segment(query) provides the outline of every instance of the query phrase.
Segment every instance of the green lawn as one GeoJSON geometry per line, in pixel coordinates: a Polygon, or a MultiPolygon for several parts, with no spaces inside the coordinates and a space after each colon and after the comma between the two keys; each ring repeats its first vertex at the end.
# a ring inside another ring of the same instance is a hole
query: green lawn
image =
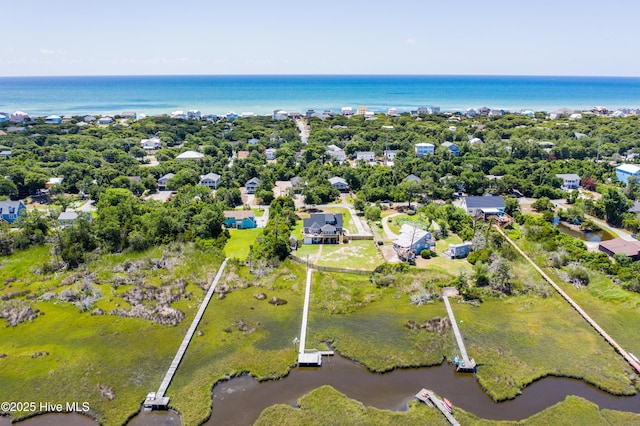
{"type": "Polygon", "coordinates": [[[225,245],[224,251],[226,256],[230,258],[237,258],[243,262],[248,257],[251,245],[255,244],[257,238],[261,236],[263,232],[263,228],[254,228],[252,229],[228,229],[231,237],[225,245]]]}

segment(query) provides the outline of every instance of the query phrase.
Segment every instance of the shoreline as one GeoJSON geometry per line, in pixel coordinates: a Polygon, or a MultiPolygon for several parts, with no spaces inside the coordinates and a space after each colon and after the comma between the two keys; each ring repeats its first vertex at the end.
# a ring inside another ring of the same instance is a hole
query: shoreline
{"type": "Polygon", "coordinates": [[[396,108],[400,113],[424,106],[439,106],[442,111],[457,111],[485,106],[508,111],[514,110],[553,111],[563,108],[571,110],[585,110],[601,104],[613,108],[640,108],[640,77],[479,75],[317,75],[311,74],[260,75],[244,74],[240,75],[56,76],[0,77],[0,90],[4,95],[0,102],[0,111],[31,110],[33,115],[95,113],[114,114],[133,110],[151,114],[160,114],[175,110],[198,109],[203,112],[221,114],[234,110],[239,114],[246,111],[262,115],[277,109],[302,112],[310,108],[320,112],[326,109],[339,112],[342,106],[366,106],[372,111],[386,112],[388,108],[396,108]]]}

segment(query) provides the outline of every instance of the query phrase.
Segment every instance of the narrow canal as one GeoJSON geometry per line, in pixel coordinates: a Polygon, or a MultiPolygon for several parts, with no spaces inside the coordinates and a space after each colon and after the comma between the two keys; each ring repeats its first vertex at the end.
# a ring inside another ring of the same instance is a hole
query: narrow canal
{"type": "MultiPolygon", "coordinates": [[[[246,374],[216,385],[213,390],[213,409],[207,425],[251,425],[265,408],[275,404],[287,404],[295,407],[298,399],[312,390],[324,385],[329,385],[365,405],[388,410],[403,411],[408,409],[408,403],[421,388],[428,388],[447,398],[456,406],[486,419],[503,420],[519,420],[530,416],[565,399],[566,395],[575,395],[585,398],[603,408],[640,413],[640,395],[629,397],[616,397],[578,380],[566,378],[547,377],[536,382],[524,389],[521,395],[512,400],[496,403],[481,389],[472,374],[459,374],[448,364],[426,368],[399,369],[383,374],[372,373],[360,365],[340,356],[323,358],[323,366],[318,368],[294,368],[287,377],[276,381],[258,382],[246,374]]],[[[79,426],[95,426],[97,422],[77,414],[44,414],[19,423],[24,426],[64,425],[79,426]]],[[[158,411],[150,413],[140,413],[127,424],[139,426],[161,425],[174,426],[182,424],[179,415],[171,411],[158,411]]],[[[8,418],[0,418],[0,426],[9,424],[8,418]]]]}

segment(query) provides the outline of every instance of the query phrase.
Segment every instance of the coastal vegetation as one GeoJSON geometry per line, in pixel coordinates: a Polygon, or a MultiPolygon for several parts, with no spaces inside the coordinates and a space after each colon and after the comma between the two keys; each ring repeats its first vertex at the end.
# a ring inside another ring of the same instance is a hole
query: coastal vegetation
{"type": "MultiPolygon", "coordinates": [[[[333,245],[303,245],[293,254],[320,267],[361,269],[372,273],[356,275],[317,271],[313,274],[308,347],[332,347],[376,373],[403,367],[429,366],[452,360],[456,350],[440,291],[451,286],[461,295],[452,303],[469,351],[478,363],[477,381],[495,401],[516,397],[527,384],[549,375],[578,378],[617,395],[638,393],[637,374],[579,317],[489,224],[475,219],[454,204],[460,194],[505,196],[505,212],[515,220],[507,233],[626,349],[640,353],[635,331],[640,324],[639,264],[622,255],[612,259],[553,227],[554,216],[588,230],[600,226],[597,219],[637,232],[640,220],[629,208],[640,195],[640,186],[632,179],[627,186],[617,181],[611,163],[639,152],[640,121],[635,117],[613,119],[586,115],[580,120],[553,120],[509,114],[500,117],[406,114],[399,116],[311,118],[309,144],[302,144],[294,121],[259,117],[211,122],[154,117],[107,126],[79,125],[81,116],[61,125],[47,125],[39,118],[23,129],[0,135],[0,146],[13,154],[0,162],[0,195],[27,201],[28,209],[14,224],[0,224],[0,339],[0,400],[40,399],[46,401],[89,400],[92,416],[104,424],[120,424],[137,411],[146,393],[156,389],[224,256],[230,258],[218,295],[211,301],[167,394],[186,425],[204,421],[211,409],[211,387],[218,381],[246,372],[261,380],[282,378],[295,365],[306,268],[286,258],[292,253],[290,235],[300,238],[301,219],[314,210],[299,208],[340,201],[321,210],[342,215],[349,234],[359,231],[343,203],[350,203],[372,224],[387,220],[392,233],[405,223],[432,231],[439,241],[413,265],[386,263],[377,244],[369,240],[333,245]],[[224,228],[225,210],[269,205],[266,227],[245,230],[224,228]],[[347,152],[397,150],[393,165],[341,162],[326,153],[330,143],[347,152]],[[419,141],[440,145],[446,141],[459,145],[459,157],[442,145],[428,158],[417,158],[412,147],[419,141]],[[295,176],[306,182],[298,197],[274,193],[275,181],[287,181],[295,176]],[[580,173],[584,190],[578,194],[561,191],[559,173],[580,173]],[[466,260],[444,257],[448,245],[470,240],[473,251],[466,260]],[[172,192],[166,202],[154,200],[159,178],[173,172],[165,187],[172,192]],[[352,192],[348,198],[328,182],[333,175],[345,178],[352,192]],[[198,184],[202,175],[213,172],[221,176],[216,191],[198,184]],[[252,200],[238,188],[255,176],[261,180],[252,200]],[[162,146],[150,154],[139,147],[140,139],[158,137],[162,146]],[[62,211],[85,212],[70,226],[57,220],[62,211]],[[191,149],[205,154],[202,159],[185,161],[175,157],[191,149]],[[536,198],[528,206],[517,202],[520,195],[536,198]],[[411,209],[394,209],[392,202],[412,203],[411,209]],[[276,148],[275,161],[266,159],[265,149],[276,148]],[[421,182],[404,182],[409,173],[419,177],[421,182]],[[62,183],[49,184],[51,177],[63,177],[62,183]],[[559,211],[558,199],[568,206],[559,211]]],[[[332,422],[340,412],[362,422],[441,422],[415,403],[406,414],[361,407],[328,388],[321,388],[302,398],[299,410],[277,406],[266,410],[259,422],[332,422]],[[334,413],[325,412],[328,400],[338,407],[334,413]]],[[[590,422],[636,421],[635,415],[600,411],[580,399],[569,399],[524,422],[538,425],[558,414],[590,422]]],[[[456,411],[467,424],[485,424],[470,414],[456,411]]]]}
{"type": "MultiPolygon", "coordinates": [[[[448,425],[449,423],[439,411],[428,407],[418,402],[411,402],[407,412],[397,412],[367,407],[328,386],[323,386],[300,398],[297,403],[298,409],[284,404],[275,405],[264,410],[255,424],[259,426],[277,423],[303,425],[330,424],[345,424],[345,419],[349,419],[348,424],[386,425],[391,424],[416,425],[448,425]]],[[[640,415],[610,410],[599,410],[597,405],[578,397],[568,396],[565,400],[548,408],[543,411],[528,418],[517,421],[499,421],[482,419],[458,408],[454,408],[454,415],[461,424],[468,425],[533,426],[586,424],[595,426],[600,425],[628,425],[640,422],[640,415]]]]}

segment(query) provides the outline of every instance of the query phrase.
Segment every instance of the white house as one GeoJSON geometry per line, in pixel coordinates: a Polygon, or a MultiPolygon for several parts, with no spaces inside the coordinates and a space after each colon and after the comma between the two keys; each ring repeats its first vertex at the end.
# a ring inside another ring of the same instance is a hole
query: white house
{"type": "Polygon", "coordinates": [[[344,179],[340,177],[332,177],[328,179],[333,188],[340,190],[338,191],[344,192],[348,190],[348,185],[345,179],[344,179]]]}
{"type": "Polygon", "coordinates": [[[265,150],[266,160],[268,161],[275,160],[276,158],[276,149],[274,148],[268,148],[265,150]]]}
{"type": "Polygon", "coordinates": [[[616,168],[616,176],[619,181],[627,185],[629,177],[634,177],[640,181],[640,166],[632,164],[622,164],[616,168]]]}
{"type": "Polygon", "coordinates": [[[98,119],[98,124],[103,125],[107,125],[113,122],[113,118],[110,116],[103,116],[98,119]]]}
{"type": "Polygon", "coordinates": [[[389,160],[394,160],[397,154],[397,150],[384,150],[383,155],[389,160]]]}
{"type": "Polygon", "coordinates": [[[48,124],[61,124],[62,122],[62,118],[59,116],[55,115],[51,115],[47,117],[46,116],[45,123],[48,124]]]}
{"type": "Polygon", "coordinates": [[[580,179],[579,175],[575,174],[556,174],[556,177],[563,180],[563,184],[561,185],[561,189],[567,191],[578,189],[580,184],[580,179]]]}
{"type": "Polygon", "coordinates": [[[205,155],[201,153],[193,151],[185,151],[176,157],[176,160],[180,161],[185,160],[196,160],[201,159],[205,157],[205,155]]]}
{"type": "Polygon", "coordinates": [[[165,189],[168,181],[169,180],[175,176],[175,174],[173,173],[168,173],[158,179],[158,185],[159,189],[165,189]]]}
{"type": "Polygon", "coordinates": [[[327,154],[331,157],[337,160],[341,163],[345,161],[346,157],[346,154],[344,150],[337,146],[333,144],[328,146],[327,145],[327,149],[326,154],[327,154]]]}
{"type": "Polygon", "coordinates": [[[186,119],[187,117],[187,115],[181,110],[177,111],[173,111],[171,114],[171,118],[178,119],[186,119]]]}
{"type": "Polygon", "coordinates": [[[419,177],[413,174],[409,174],[404,180],[405,181],[411,181],[418,182],[418,183],[422,182],[422,179],[419,177]]]}
{"type": "Polygon", "coordinates": [[[426,155],[430,155],[434,154],[435,150],[435,145],[430,143],[419,143],[415,144],[415,152],[417,157],[422,157],[426,155]]]}
{"type": "Polygon", "coordinates": [[[142,149],[150,151],[155,150],[161,148],[161,141],[159,136],[154,136],[154,137],[147,139],[142,139],[140,143],[142,149]]]}
{"type": "Polygon", "coordinates": [[[246,140],[249,145],[254,145],[254,146],[258,144],[259,143],[259,139],[255,138],[250,138],[246,140]]]}
{"type": "Polygon", "coordinates": [[[189,119],[196,120],[201,120],[201,112],[198,110],[189,110],[187,114],[187,116],[189,119]]]}
{"type": "Polygon", "coordinates": [[[392,116],[393,117],[398,116],[398,112],[397,108],[393,107],[391,108],[389,108],[387,114],[388,116],[392,116]]]}
{"type": "Polygon", "coordinates": [[[355,153],[356,157],[356,161],[370,162],[374,162],[375,160],[375,152],[369,151],[358,151],[355,153]]]}
{"type": "Polygon", "coordinates": [[[475,117],[478,113],[477,112],[474,108],[467,108],[465,112],[465,115],[470,118],[471,118],[475,117]]]}
{"type": "Polygon", "coordinates": [[[273,119],[274,120],[280,121],[287,120],[289,116],[290,115],[286,112],[288,111],[280,110],[274,110],[272,117],[273,119]]]}
{"type": "Polygon", "coordinates": [[[399,236],[397,238],[394,242],[394,248],[396,251],[401,250],[412,250],[418,255],[423,249],[429,249],[433,246],[435,246],[435,241],[432,236],[431,232],[426,231],[407,224],[403,224],[400,230],[399,236]]]}
{"type": "Polygon", "coordinates": [[[351,107],[342,107],[341,110],[341,115],[346,116],[352,116],[353,114],[353,108],[351,107]]]}
{"type": "Polygon", "coordinates": [[[483,140],[477,137],[476,137],[469,139],[469,142],[471,145],[482,144],[484,143],[483,140]]]}
{"type": "Polygon", "coordinates": [[[199,185],[206,186],[212,189],[217,189],[218,185],[219,185],[220,179],[221,176],[215,173],[208,173],[208,174],[201,176],[201,178],[199,182],[199,185]]]}

